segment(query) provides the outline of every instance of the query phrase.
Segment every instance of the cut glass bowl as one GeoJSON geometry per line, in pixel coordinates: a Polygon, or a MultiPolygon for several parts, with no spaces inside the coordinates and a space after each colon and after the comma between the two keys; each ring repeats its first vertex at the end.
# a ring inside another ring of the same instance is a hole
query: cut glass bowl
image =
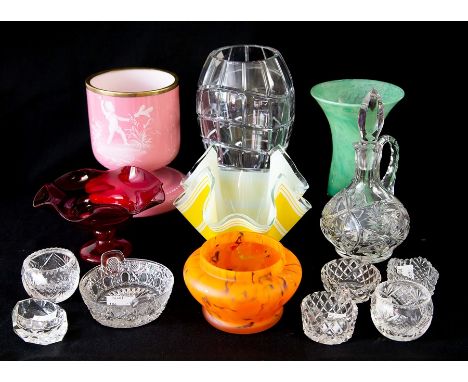
{"type": "Polygon", "coordinates": [[[66,249],[60,248],[46,248],[33,253],[24,260],[21,273],[23,285],[29,296],[38,299],[45,299],[56,303],[61,302],[69,298],[75,291],[78,285],[80,272],[78,261],[72,252],[66,249]]]}
{"type": "Polygon", "coordinates": [[[351,298],[349,293],[336,294],[325,291],[321,291],[312,293],[304,298],[301,305],[303,328],[305,335],[314,341],[324,344],[331,345],[343,343],[351,338],[353,334],[358,312],[357,305],[351,298]]]}
{"type": "Polygon", "coordinates": [[[116,328],[131,328],[144,325],[158,318],[163,311],[168,301],[172,291],[174,280],[172,272],[166,267],[153,261],[138,259],[124,259],[120,251],[110,251],[103,254],[102,265],[95,267],[85,274],[81,280],[79,287],[81,295],[93,318],[103,325],[116,328]]]}
{"type": "Polygon", "coordinates": [[[342,258],[328,262],[322,267],[321,274],[321,278],[326,291],[339,293],[343,289],[347,289],[350,293],[353,300],[357,303],[366,302],[382,279],[379,270],[373,265],[358,259],[348,258],[342,258]]]}
{"type": "Polygon", "coordinates": [[[417,282],[423,285],[433,294],[440,274],[438,272],[427,259],[420,257],[408,259],[402,259],[394,258],[389,260],[387,267],[387,278],[389,281],[398,280],[405,280],[417,282]]]}
{"type": "Polygon", "coordinates": [[[393,340],[400,341],[409,341],[414,340],[422,336],[430,326],[433,314],[433,305],[430,292],[423,285],[410,281],[388,281],[380,284],[376,289],[371,300],[371,315],[373,323],[380,333],[393,340]]]}
{"type": "Polygon", "coordinates": [[[19,301],[15,306],[12,312],[12,317],[13,329],[16,334],[26,342],[42,345],[48,345],[62,340],[66,333],[68,328],[67,316],[65,311],[56,304],[50,301],[31,298],[25,300],[19,301]]]}

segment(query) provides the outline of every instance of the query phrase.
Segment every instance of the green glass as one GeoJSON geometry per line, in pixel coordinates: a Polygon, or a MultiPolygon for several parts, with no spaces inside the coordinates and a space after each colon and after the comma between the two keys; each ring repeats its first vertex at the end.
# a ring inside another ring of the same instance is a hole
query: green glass
{"type": "MultiPolygon", "coordinates": [[[[350,184],[354,175],[355,161],[354,157],[355,153],[353,143],[360,141],[361,137],[358,125],[358,115],[362,100],[374,87],[383,99],[385,117],[404,96],[404,91],[398,86],[388,83],[379,81],[362,79],[345,79],[326,82],[315,85],[311,90],[311,95],[319,104],[323,110],[329,122],[332,134],[333,150],[327,193],[332,196],[350,184]]],[[[366,130],[368,135],[372,134],[376,124],[377,107],[371,113],[369,109],[366,120],[366,130]]]]}

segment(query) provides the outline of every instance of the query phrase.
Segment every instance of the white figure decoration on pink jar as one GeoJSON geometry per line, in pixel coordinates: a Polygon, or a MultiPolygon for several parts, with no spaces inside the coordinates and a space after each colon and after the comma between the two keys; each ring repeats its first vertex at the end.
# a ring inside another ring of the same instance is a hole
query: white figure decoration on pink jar
{"type": "Polygon", "coordinates": [[[180,145],[180,117],[178,77],[171,72],[152,68],[124,68],[110,70],[91,75],[86,81],[89,121],[92,147],[95,158],[106,168],[113,169],[128,165],[134,165],[153,172],[162,182],[166,197],[165,202],[144,212],[141,216],[148,216],[168,211],[174,208],[173,201],[181,192],[180,182],[183,177],[182,173],[167,166],[177,155],[180,145]]]}

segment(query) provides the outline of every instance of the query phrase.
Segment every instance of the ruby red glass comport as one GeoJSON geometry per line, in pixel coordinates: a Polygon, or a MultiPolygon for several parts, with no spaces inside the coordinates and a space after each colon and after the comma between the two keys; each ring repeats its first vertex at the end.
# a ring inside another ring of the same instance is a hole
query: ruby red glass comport
{"type": "Polygon", "coordinates": [[[130,255],[132,248],[131,243],[124,239],[115,237],[116,226],[134,215],[164,202],[165,197],[161,181],[151,173],[143,169],[133,166],[126,166],[118,169],[107,171],[92,169],[80,169],[67,173],[50,183],[45,184],[37,193],[33,202],[34,207],[50,205],[65,219],[94,231],[95,239],[86,243],[81,247],[80,254],[83,260],[93,263],[100,263],[101,254],[107,251],[116,249],[122,251],[125,257],[130,255]]]}

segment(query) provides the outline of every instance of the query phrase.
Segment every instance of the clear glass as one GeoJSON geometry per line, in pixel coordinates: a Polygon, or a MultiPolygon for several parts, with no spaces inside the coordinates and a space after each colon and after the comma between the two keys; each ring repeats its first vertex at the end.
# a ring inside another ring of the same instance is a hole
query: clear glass
{"type": "Polygon", "coordinates": [[[113,250],[102,254],[102,264],[95,267],[83,276],[79,285],[81,295],[93,318],[103,325],[115,328],[131,328],[144,325],[158,318],[165,308],[171,294],[174,282],[173,273],[166,267],[153,261],[138,259],[125,259],[120,251],[113,250]]]}
{"type": "Polygon", "coordinates": [[[373,263],[382,262],[391,256],[395,248],[404,241],[408,234],[410,226],[409,216],[403,205],[392,193],[392,187],[385,187],[380,179],[380,162],[383,144],[392,138],[384,136],[376,143],[363,141],[355,144],[356,156],[356,173],[352,184],[337,194],[327,203],[322,212],[320,223],[323,234],[335,247],[338,254],[345,257],[363,258],[373,263]]]}
{"type": "Polygon", "coordinates": [[[276,49],[254,45],[239,45],[219,48],[209,54],[199,78],[196,106],[203,140],[205,147],[214,144],[218,152],[219,163],[223,166],[250,169],[260,169],[269,168],[269,151],[279,145],[287,148],[294,119],[294,90],[291,76],[282,56],[276,49]]]}
{"type": "Polygon", "coordinates": [[[305,335],[314,341],[324,344],[330,345],[339,344],[348,341],[353,335],[358,312],[357,304],[351,298],[350,294],[345,292],[338,294],[332,293],[325,291],[319,291],[306,296],[303,300],[301,305],[303,328],[305,335]]]}
{"type": "Polygon", "coordinates": [[[433,305],[430,292],[423,285],[409,281],[388,281],[380,284],[376,289],[371,299],[371,315],[373,323],[380,333],[386,337],[398,341],[409,341],[414,340],[422,336],[430,326],[433,314],[433,305]]]}
{"type": "Polygon", "coordinates": [[[46,248],[33,253],[24,260],[21,272],[23,286],[30,297],[47,300],[58,303],[68,299],[75,291],[79,282],[80,269],[77,259],[71,251],[61,248],[46,248]]]}
{"type": "MultiPolygon", "coordinates": [[[[328,184],[328,195],[333,196],[351,183],[355,171],[353,143],[359,140],[359,129],[356,123],[356,117],[358,113],[363,99],[370,89],[375,88],[382,96],[386,116],[404,96],[404,91],[396,85],[380,81],[364,79],[346,79],[325,82],[315,85],[311,90],[312,97],[317,101],[324,112],[328,121],[332,136],[333,152],[328,184]]],[[[376,113],[369,113],[369,122],[376,119],[376,113]]],[[[369,123],[368,131],[371,132],[373,124],[369,123]]]]}
{"type": "Polygon", "coordinates": [[[357,259],[347,258],[342,258],[328,262],[322,267],[321,274],[321,279],[326,290],[330,292],[340,293],[344,289],[348,290],[353,300],[357,303],[361,303],[367,301],[377,286],[381,281],[381,275],[378,269],[372,264],[357,259]]]}
{"type": "Polygon", "coordinates": [[[12,314],[12,319],[13,329],[16,334],[26,342],[42,345],[47,345],[61,341],[67,332],[68,325],[66,312],[55,303],[45,300],[31,298],[18,302],[13,309],[12,314]]]}
{"type": "Polygon", "coordinates": [[[422,257],[415,257],[417,258],[403,259],[393,258],[388,262],[387,269],[387,278],[389,281],[400,280],[404,280],[413,281],[423,285],[428,289],[431,294],[433,294],[439,277],[439,273],[428,260],[422,257]]]}
{"type": "Polygon", "coordinates": [[[320,223],[323,234],[335,247],[338,254],[344,257],[363,258],[367,261],[375,263],[388,259],[392,254],[394,249],[405,240],[408,234],[410,225],[409,215],[403,205],[394,195],[394,187],[399,158],[399,146],[395,139],[387,135],[377,138],[383,126],[383,103],[380,96],[374,89],[365,97],[358,116],[358,124],[361,130],[361,141],[354,144],[355,152],[355,174],[352,183],[333,197],[324,207],[320,223]],[[366,116],[368,108],[374,107],[378,104],[377,125],[372,134],[368,134],[366,127],[366,116]],[[380,175],[380,165],[383,147],[387,142],[390,146],[391,154],[387,171],[381,181],[380,175]]]}

